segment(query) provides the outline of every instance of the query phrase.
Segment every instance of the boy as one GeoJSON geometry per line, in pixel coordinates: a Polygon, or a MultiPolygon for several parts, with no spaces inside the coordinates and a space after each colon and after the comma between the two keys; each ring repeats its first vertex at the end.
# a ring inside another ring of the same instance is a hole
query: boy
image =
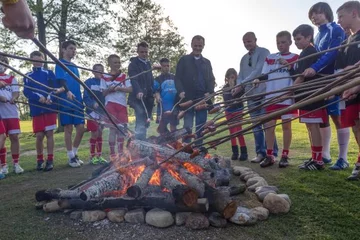
{"type": "MultiPolygon", "coordinates": [[[[53,169],[53,160],[54,142],[53,133],[56,128],[56,122],[57,118],[56,107],[52,102],[53,100],[50,95],[51,91],[47,88],[27,78],[24,78],[24,88],[23,92],[29,103],[30,107],[30,115],[33,119],[33,131],[36,135],[36,141],[37,161],[36,170],[41,171],[41,170],[50,171],[53,169]],[[44,147],[43,142],[45,135],[47,140],[47,161],[44,167],[44,160],[43,153],[44,147]],[[36,91],[35,89],[38,89],[42,91],[36,91]]],[[[43,63],[39,62],[33,62],[33,71],[26,74],[26,75],[39,82],[47,86],[51,87],[55,86],[56,79],[55,74],[50,70],[43,69],[43,63]]],[[[30,54],[31,59],[44,61],[44,57],[42,53],[38,51],[35,51],[30,54]]]]}
{"type": "MultiPolygon", "coordinates": [[[[299,55],[289,52],[290,45],[292,44],[291,35],[288,31],[281,31],[276,36],[277,47],[280,53],[270,54],[266,59],[262,70],[262,74],[265,74],[284,65],[296,61],[299,55]]],[[[297,116],[296,110],[283,115],[278,119],[282,119],[283,141],[283,148],[281,160],[279,162],[279,167],[284,168],[288,166],[288,155],[292,136],[291,125],[291,121],[285,121],[297,116]]],[[[283,79],[279,80],[266,82],[266,92],[270,92],[292,86],[292,81],[289,72],[292,67],[291,64],[289,67],[280,69],[261,78],[260,79],[261,80],[283,77],[283,79]]],[[[267,149],[267,155],[264,160],[260,164],[261,167],[269,167],[275,163],[275,158],[273,149],[275,138],[275,129],[276,119],[275,119],[265,123],[265,138],[267,149]]],[[[265,108],[266,112],[271,112],[285,108],[294,103],[292,99],[287,99],[281,102],[271,105],[265,108]]],[[[276,94],[269,94],[264,98],[269,99],[275,97],[282,93],[278,93],[276,94]]],[[[259,78],[253,81],[257,84],[259,83],[259,78]]]]}
{"type": "Polygon", "coordinates": [[[175,104],[175,100],[177,93],[174,80],[175,76],[174,74],[170,73],[170,62],[168,58],[163,58],[160,60],[161,70],[161,74],[156,78],[154,82],[155,98],[158,104],[162,106],[162,114],[159,125],[159,133],[162,134],[168,132],[167,125],[170,124],[170,131],[172,132],[176,131],[176,127],[178,124],[178,120],[176,115],[170,112],[175,104]]]}
{"type": "MultiPolygon", "coordinates": [[[[331,48],[339,46],[345,38],[345,32],[339,25],[335,23],[333,13],[328,3],[322,2],[318,2],[311,7],[308,14],[309,19],[314,25],[318,27],[319,32],[315,39],[315,47],[317,51],[322,51],[331,48]]],[[[337,136],[339,148],[339,153],[338,158],[334,165],[329,169],[340,170],[348,167],[347,162],[347,153],[350,134],[349,128],[343,128],[340,121],[341,113],[339,103],[334,103],[326,108],[328,115],[330,115],[332,120],[336,127],[337,131],[337,136]]],[[[303,73],[305,77],[313,77],[316,73],[327,74],[333,74],[335,61],[338,51],[334,50],[325,53],[314,63],[306,69],[303,73]]],[[[322,137],[322,143],[323,149],[322,155],[324,163],[328,164],[331,163],[330,147],[331,137],[331,132],[330,121],[320,124],[320,130],[322,137]]],[[[325,101],[326,104],[339,100],[340,96],[336,96],[333,98],[325,101]]]]}
{"type": "MultiPolygon", "coordinates": [[[[0,68],[0,117],[2,120],[5,129],[5,133],[9,136],[11,144],[11,151],[13,163],[13,171],[17,174],[23,173],[24,171],[19,164],[19,152],[20,148],[18,136],[20,132],[20,124],[19,115],[17,107],[15,103],[19,96],[19,88],[17,80],[14,76],[9,75],[5,74],[6,68],[2,66],[0,68]]],[[[8,174],[8,166],[6,163],[6,149],[4,145],[0,150],[0,154],[1,170],[4,175],[8,174]]],[[[0,55],[0,61],[9,64],[7,57],[0,55]]]]}
{"type": "MultiPolygon", "coordinates": [[[[110,68],[110,75],[103,75],[101,81],[100,88],[103,93],[105,97],[105,105],[106,109],[109,113],[113,117],[116,124],[122,124],[124,125],[128,123],[128,118],[126,98],[126,93],[132,93],[132,88],[130,80],[126,80],[126,75],[120,71],[121,66],[120,62],[120,58],[117,54],[113,54],[108,57],[107,61],[110,68]]],[[[110,154],[111,158],[115,157],[115,142],[117,139],[118,149],[118,154],[121,154],[123,151],[123,145],[124,139],[120,132],[116,129],[110,126],[109,138],[110,154]]]]}
{"type": "MultiPolygon", "coordinates": [[[[84,102],[87,107],[86,110],[87,114],[91,116],[94,120],[87,120],[87,130],[91,132],[91,136],[89,140],[90,146],[90,163],[95,164],[104,163],[108,163],[102,156],[102,128],[97,121],[99,121],[102,113],[104,112],[100,110],[98,103],[94,99],[85,89],[83,98],[84,102]],[[94,152],[96,148],[96,153],[94,152]]],[[[94,72],[93,73],[94,77],[86,80],[85,83],[95,94],[100,101],[104,104],[105,100],[100,88],[102,74],[97,72],[104,72],[104,66],[100,64],[95,64],[93,67],[94,72]]]]}
{"type": "MultiPolygon", "coordinates": [[[[338,8],[337,12],[338,18],[338,22],[343,29],[348,29],[351,34],[346,42],[345,40],[343,44],[350,43],[360,41],[360,1],[348,1],[338,8]]],[[[346,104],[346,108],[342,117],[341,122],[344,127],[352,127],[353,132],[356,140],[360,149],[360,124],[359,120],[360,104],[360,98],[359,93],[360,87],[357,86],[348,90],[344,91],[343,96],[344,99],[347,99],[346,104]]],[[[360,59],[360,49],[358,44],[354,44],[344,48],[339,49],[339,53],[336,60],[336,66],[346,69],[354,65],[359,63],[360,59]]],[[[360,151],[358,157],[351,175],[348,178],[348,180],[359,180],[360,166],[360,151]]],[[[340,71],[341,69],[336,69],[340,71]]]]}
{"type": "MultiPolygon", "coordinates": [[[[78,158],[77,154],[80,143],[84,133],[84,123],[83,104],[82,95],[80,89],[80,84],[66,71],[60,66],[56,64],[55,70],[56,78],[62,88],[63,92],[58,95],[62,98],[67,98],[77,105],[77,107],[59,99],[60,111],[65,112],[72,114],[72,116],[63,113],[59,113],[61,125],[64,126],[64,135],[65,145],[67,150],[68,162],[69,166],[74,167],[80,167],[83,162],[78,158]],[[72,139],[73,125],[76,129],[76,133],[74,141],[72,143],[72,139]]],[[[63,57],[60,61],[66,64],[67,68],[69,69],[78,77],[80,76],[78,69],[71,61],[75,57],[76,53],[76,44],[73,40],[69,40],[61,43],[61,49],[63,57]]]]}
{"type": "MultiPolygon", "coordinates": [[[[327,122],[327,113],[325,108],[320,109],[307,114],[307,112],[314,110],[321,107],[325,104],[324,100],[323,100],[301,108],[299,110],[300,115],[305,115],[300,118],[300,123],[305,123],[308,130],[311,147],[312,155],[311,159],[304,164],[300,166],[300,169],[311,170],[320,170],[324,169],[324,164],[322,156],[322,144],[320,130],[320,124],[327,122]]],[[[304,24],[297,27],[293,32],[293,37],[296,45],[298,49],[303,50],[300,54],[299,59],[301,59],[317,52],[317,51],[312,43],[314,31],[312,27],[308,25],[304,24]]],[[[319,56],[315,56],[298,62],[295,66],[293,71],[291,71],[291,75],[300,74],[304,72],[304,70],[308,68],[318,60],[319,56]]],[[[308,77],[300,76],[295,79],[294,85],[300,84],[304,82],[313,81],[319,76],[315,76],[313,77],[308,77]]],[[[299,101],[307,96],[303,96],[303,97],[295,99],[295,101],[299,101]]],[[[296,92],[297,95],[301,92],[296,92]]]]}

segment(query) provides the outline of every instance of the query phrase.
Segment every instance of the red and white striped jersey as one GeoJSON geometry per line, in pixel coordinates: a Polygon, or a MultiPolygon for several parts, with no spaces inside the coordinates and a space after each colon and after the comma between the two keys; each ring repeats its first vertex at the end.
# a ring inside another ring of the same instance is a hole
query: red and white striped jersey
{"type": "MultiPolygon", "coordinates": [[[[127,76],[123,73],[121,73],[116,79],[112,80],[114,78],[110,75],[103,75],[101,81],[100,86],[100,90],[103,91],[108,88],[112,86],[117,85],[124,88],[127,87],[131,87],[131,83],[130,80],[125,80],[127,76]]],[[[105,96],[105,105],[109,102],[117,103],[126,107],[127,105],[126,97],[126,93],[121,91],[116,91],[118,92],[112,92],[105,96]]]]}
{"type": "MultiPolygon", "coordinates": [[[[279,59],[282,58],[286,60],[287,62],[291,63],[297,60],[299,56],[297,54],[291,53],[284,54],[279,53],[271,54],[265,59],[264,67],[263,65],[262,73],[265,74],[272,71],[276,69],[278,70],[268,75],[268,79],[281,78],[284,79],[271,81],[266,82],[266,92],[269,92],[282,89],[293,85],[293,81],[290,75],[289,70],[287,67],[279,69],[277,69],[283,65],[280,64],[279,59]]],[[[288,99],[278,104],[290,105],[294,103],[293,99],[288,99]]],[[[276,93],[272,94],[266,95],[266,98],[271,98],[282,94],[284,93],[276,93]]]]}
{"type": "MultiPolygon", "coordinates": [[[[15,92],[19,92],[19,88],[17,79],[13,76],[5,74],[0,74],[0,82],[4,82],[8,85],[0,89],[0,96],[7,98],[5,99],[7,100],[11,100],[12,98],[12,93],[15,92]]],[[[18,108],[17,108],[16,104],[11,104],[8,102],[4,103],[0,101],[0,118],[2,119],[19,118],[18,108]]]]}

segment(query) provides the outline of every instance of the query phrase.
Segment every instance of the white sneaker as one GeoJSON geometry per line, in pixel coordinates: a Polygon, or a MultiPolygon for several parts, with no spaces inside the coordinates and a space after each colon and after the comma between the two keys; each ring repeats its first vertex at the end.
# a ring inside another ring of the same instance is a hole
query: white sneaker
{"type": "Polygon", "coordinates": [[[84,163],[83,161],[79,159],[77,155],[75,155],[75,158],[77,162],[81,165],[85,164],[84,163]]]}
{"type": "Polygon", "coordinates": [[[6,175],[7,174],[9,173],[8,165],[6,164],[2,166],[1,171],[2,173],[6,175]]]}
{"type": "Polygon", "coordinates": [[[13,169],[16,174],[20,174],[24,172],[24,168],[23,170],[20,165],[17,163],[14,164],[14,169],[13,169]]]}
{"type": "Polygon", "coordinates": [[[73,167],[74,168],[80,167],[80,163],[77,161],[75,157],[71,159],[68,161],[69,166],[73,167]]]}
{"type": "Polygon", "coordinates": [[[259,163],[266,157],[264,157],[260,154],[259,154],[251,160],[251,163],[259,163]]]}

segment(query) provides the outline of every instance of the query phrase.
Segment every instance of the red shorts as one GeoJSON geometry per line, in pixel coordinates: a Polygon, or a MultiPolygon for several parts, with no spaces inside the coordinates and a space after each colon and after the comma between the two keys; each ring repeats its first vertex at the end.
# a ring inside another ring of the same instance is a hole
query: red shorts
{"type": "Polygon", "coordinates": [[[328,121],[328,117],[327,110],[324,108],[312,112],[309,110],[299,110],[299,115],[301,115],[300,120],[301,123],[327,123],[328,121]]]}
{"type": "Polygon", "coordinates": [[[3,124],[5,129],[5,133],[8,135],[14,134],[18,134],[21,133],[20,128],[20,120],[17,118],[11,118],[7,119],[2,119],[3,124]]]}
{"type": "Polygon", "coordinates": [[[359,120],[360,104],[351,104],[353,105],[345,106],[347,107],[343,110],[341,110],[341,127],[343,128],[355,126],[355,121],[359,120]]]}
{"type": "Polygon", "coordinates": [[[98,131],[98,130],[100,126],[99,126],[98,122],[91,120],[87,120],[87,130],[91,132],[94,132],[98,131]]]}
{"type": "Polygon", "coordinates": [[[48,131],[55,130],[57,126],[57,113],[47,113],[38,116],[34,116],[33,119],[33,132],[35,133],[40,132],[44,132],[48,131]]]}
{"type": "MultiPolygon", "coordinates": [[[[124,124],[128,123],[128,118],[127,107],[123,106],[123,105],[111,102],[108,102],[106,105],[106,109],[114,120],[116,124],[124,124]]],[[[109,119],[108,122],[110,123],[109,119]]]]}
{"type": "MultiPolygon", "coordinates": [[[[279,116],[273,120],[281,119],[283,120],[290,119],[294,118],[298,116],[298,112],[297,110],[293,110],[285,113],[283,115],[279,116]]],[[[278,104],[274,104],[267,107],[265,109],[267,113],[271,113],[285,108],[289,107],[289,105],[278,104]]]]}
{"type": "Polygon", "coordinates": [[[6,130],[4,124],[2,120],[0,120],[0,134],[2,134],[6,133],[6,130]]]}

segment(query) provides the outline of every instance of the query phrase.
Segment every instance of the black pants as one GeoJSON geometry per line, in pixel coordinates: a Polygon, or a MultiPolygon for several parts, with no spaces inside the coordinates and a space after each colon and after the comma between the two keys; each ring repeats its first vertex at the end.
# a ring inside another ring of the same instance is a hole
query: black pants
{"type": "Polygon", "coordinates": [[[148,115],[147,115],[144,107],[141,101],[137,99],[133,101],[133,103],[131,107],[134,109],[135,113],[136,120],[135,125],[135,138],[139,140],[144,140],[146,139],[147,129],[150,125],[150,122],[148,122],[148,118],[151,119],[152,111],[154,104],[154,98],[146,98],[144,99],[143,99],[148,115]]]}

